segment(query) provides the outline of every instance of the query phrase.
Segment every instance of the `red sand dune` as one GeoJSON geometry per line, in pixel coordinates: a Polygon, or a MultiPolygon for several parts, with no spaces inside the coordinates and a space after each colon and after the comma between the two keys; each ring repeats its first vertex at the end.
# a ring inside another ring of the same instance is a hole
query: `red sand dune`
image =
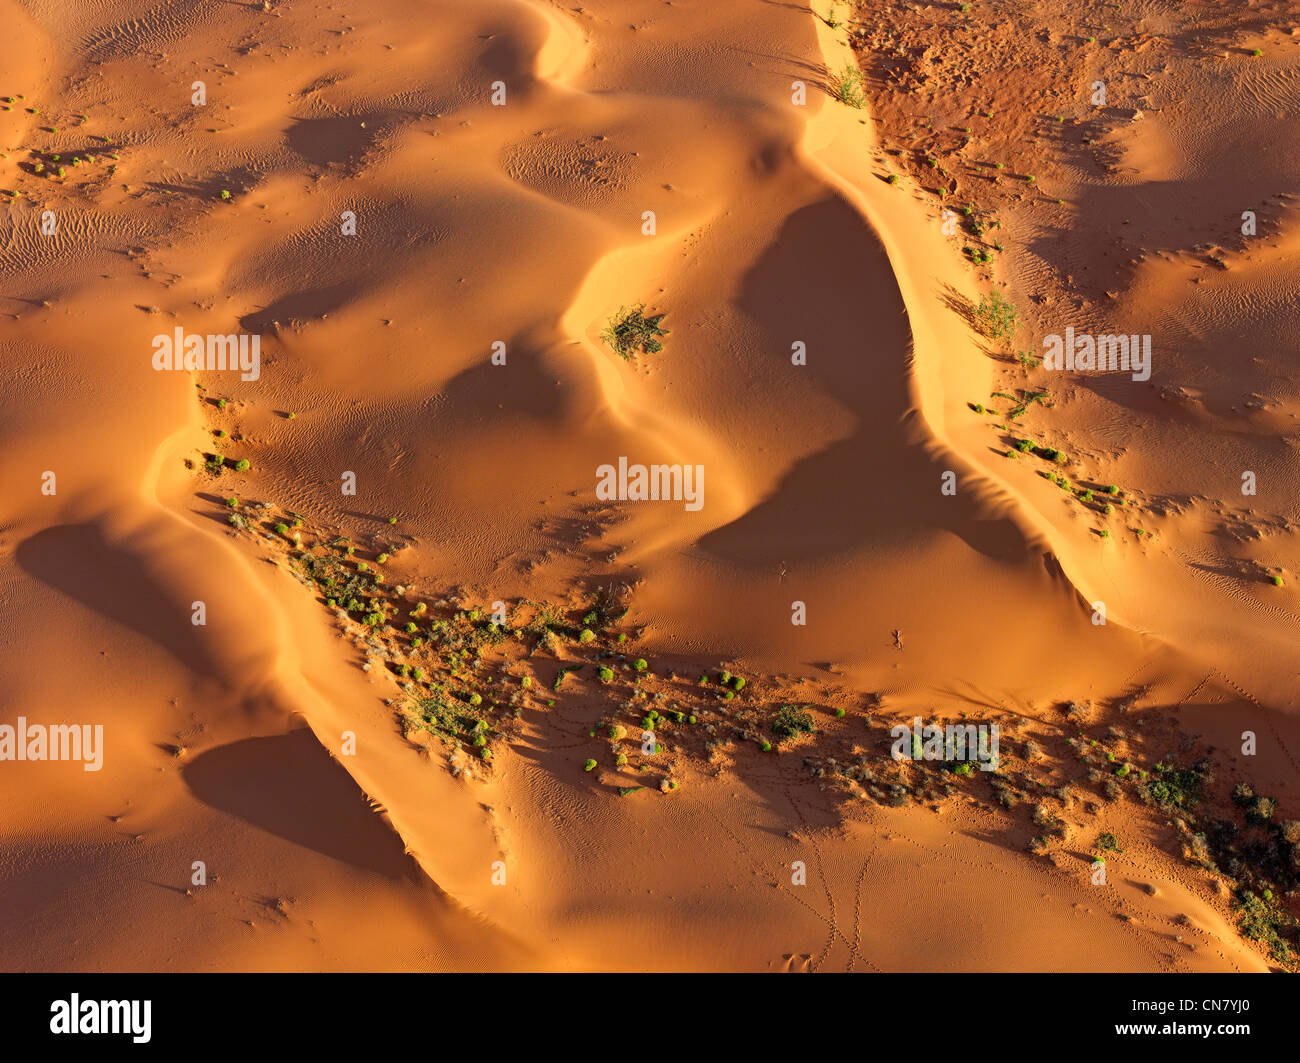
{"type": "Polygon", "coordinates": [[[1064,3],[1029,5],[1063,59],[1017,62],[1012,25],[939,7],[903,34],[902,5],[862,3],[835,28],[800,4],[645,0],[213,4],[4,3],[3,223],[0,600],[11,649],[0,661],[1,721],[103,724],[104,766],[0,761],[0,966],[8,970],[1264,970],[1284,962],[1241,934],[1232,902],[1248,875],[1189,861],[1172,812],[1088,780],[1060,705],[1090,701],[1088,728],[1140,768],[1213,756],[1212,810],[1241,779],[1278,800],[1277,824],[1297,813],[1294,373],[1296,41],[1280,15],[1227,26],[1201,5],[1155,4],[1104,33],[1064,3]],[[268,524],[296,512],[315,548],[340,531],[368,558],[392,548],[384,585],[414,600],[578,606],[581,587],[628,582],[630,655],[650,659],[651,684],[723,666],[752,677],[738,704],[815,703],[820,731],[768,755],[746,741],[696,757],[676,738],[639,795],[592,732],[648,688],[580,673],[549,695],[560,665],[599,662],[576,640],[507,664],[537,681],[489,768],[460,770],[466,751],[404,736],[389,650],[324,606],[268,524]],[[954,720],[996,718],[1054,749],[1036,802],[1061,825],[1046,853],[1030,854],[1030,805],[1000,807],[981,774],[934,800],[920,783],[900,806],[808,770],[804,758],[869,756],[863,718],[954,720]],[[1151,382],[1026,370],[1013,357],[1063,326],[1156,336],[1151,382]],[[595,469],[619,459],[704,467],[704,506],[600,500],[595,469]],[[175,331],[261,336],[260,373],[154,370],[152,340],[175,331]],[[940,136],[974,121],[942,74],[965,60],[1009,100],[960,150],[940,136]],[[1000,216],[1004,255],[974,268],[941,212],[974,199],[1000,216]],[[601,336],[612,314],[635,303],[666,316],[663,352],[620,359],[601,336]],[[995,287],[1022,309],[1010,349],[972,328],[970,310],[995,287]],[[1096,485],[1095,505],[1037,475],[1056,466],[1008,451],[1021,432],[1068,454],[1072,485],[1096,485]],[[1093,146],[1025,130],[1056,92],[1071,93],[1069,129],[1093,146]],[[833,99],[832,72],[863,69],[863,108],[833,99]],[[995,428],[1016,388],[1051,392],[1005,430],[995,428]],[[1262,237],[1232,239],[1240,204],[1261,203],[1262,237]],[[1088,110],[1085,80],[1099,76],[1117,97],[1101,117],[1088,110]],[[1118,835],[1105,886],[1092,881],[1097,838],[1118,835]],[[987,162],[1010,143],[1023,153],[999,184],[987,162]],[[1099,516],[1109,482],[1128,505],[1099,516]],[[1257,754],[1237,757],[1244,729],[1258,733],[1257,754]],[[253,530],[234,533],[227,497],[253,530]]]}

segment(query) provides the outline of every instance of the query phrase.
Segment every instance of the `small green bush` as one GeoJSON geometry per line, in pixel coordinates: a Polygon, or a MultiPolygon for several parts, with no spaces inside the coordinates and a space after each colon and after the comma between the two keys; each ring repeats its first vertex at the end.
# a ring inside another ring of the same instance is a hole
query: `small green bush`
{"type": "Polygon", "coordinates": [[[649,354],[659,353],[663,349],[658,337],[668,335],[668,330],[661,328],[661,322],[667,314],[646,315],[644,304],[638,304],[630,309],[622,308],[612,317],[601,335],[601,340],[608,344],[622,357],[629,360],[639,351],[649,354]]]}
{"type": "Polygon", "coordinates": [[[996,290],[982,297],[973,314],[975,324],[979,331],[991,339],[1008,341],[1014,336],[1017,326],[1018,311],[1014,305],[1003,297],[1001,293],[996,290]]]}
{"type": "Polygon", "coordinates": [[[830,74],[827,81],[827,87],[833,97],[840,102],[855,109],[863,108],[866,102],[863,76],[857,68],[851,65],[845,65],[842,70],[830,74]]]}
{"type": "Polygon", "coordinates": [[[780,737],[785,738],[793,737],[801,733],[811,733],[814,729],[814,722],[810,713],[793,705],[782,705],[771,723],[771,730],[780,737]]]}

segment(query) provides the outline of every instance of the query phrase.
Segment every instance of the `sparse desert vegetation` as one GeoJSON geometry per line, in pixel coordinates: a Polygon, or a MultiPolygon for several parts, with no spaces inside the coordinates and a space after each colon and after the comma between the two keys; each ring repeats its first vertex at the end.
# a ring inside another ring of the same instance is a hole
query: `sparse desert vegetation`
{"type": "Polygon", "coordinates": [[[601,335],[602,340],[624,359],[632,359],[637,353],[656,354],[664,350],[659,338],[669,333],[661,324],[666,314],[647,315],[643,303],[628,309],[623,307],[612,317],[601,335]]]}

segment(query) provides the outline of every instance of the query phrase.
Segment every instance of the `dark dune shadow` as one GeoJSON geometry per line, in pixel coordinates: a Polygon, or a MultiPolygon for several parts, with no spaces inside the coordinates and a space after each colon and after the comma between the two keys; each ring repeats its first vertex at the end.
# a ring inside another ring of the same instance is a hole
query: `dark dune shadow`
{"type": "Polygon", "coordinates": [[[336,312],[348,302],[360,294],[360,287],[354,282],[346,282],[327,287],[298,292],[284,296],[263,309],[243,316],[239,320],[240,327],[247,332],[269,332],[275,324],[285,324],[318,320],[327,314],[336,312]]]}
{"type": "Polygon", "coordinates": [[[202,639],[202,630],[191,625],[188,602],[176,601],[164,592],[142,561],[132,553],[109,544],[95,524],[61,525],[41,531],[20,543],[14,553],[19,566],[30,575],[95,612],[145,636],[175,656],[190,670],[211,678],[222,678],[218,662],[202,639]]]}
{"type": "Polygon", "coordinates": [[[292,843],[356,867],[392,878],[427,883],[417,864],[405,854],[402,840],[368,807],[365,798],[347,771],[328,754],[308,728],[303,728],[278,736],[245,739],[202,753],[182,769],[182,777],[194,795],[204,803],[292,843]]]}
{"type": "Polygon", "coordinates": [[[447,407],[442,416],[476,419],[486,414],[495,415],[498,406],[544,421],[554,421],[562,415],[568,400],[554,385],[554,374],[546,372],[542,355],[569,344],[548,328],[533,328],[506,338],[508,370],[491,362],[485,349],[482,357],[450,378],[439,391],[447,407]]]}
{"type": "Polygon", "coordinates": [[[285,135],[287,145],[308,162],[318,166],[343,165],[355,165],[374,144],[380,132],[385,116],[376,114],[314,119],[296,119],[285,135]]]}
{"type": "Polygon", "coordinates": [[[743,282],[738,304],[758,326],[760,350],[786,351],[793,336],[807,343],[809,379],[859,418],[854,434],[796,463],[769,497],[734,522],[703,537],[701,547],[718,555],[751,564],[828,557],[873,542],[903,543],[938,529],[949,530],[981,554],[1003,561],[1025,557],[1027,544],[1010,520],[988,518],[968,491],[945,497],[940,490],[943,467],[914,442],[908,375],[911,337],[903,302],[886,255],[867,224],[839,197],[829,197],[793,213],[743,282]]]}
{"type": "Polygon", "coordinates": [[[478,59],[478,64],[488,76],[519,80],[531,77],[536,55],[536,43],[511,33],[484,38],[485,45],[478,59]]]}

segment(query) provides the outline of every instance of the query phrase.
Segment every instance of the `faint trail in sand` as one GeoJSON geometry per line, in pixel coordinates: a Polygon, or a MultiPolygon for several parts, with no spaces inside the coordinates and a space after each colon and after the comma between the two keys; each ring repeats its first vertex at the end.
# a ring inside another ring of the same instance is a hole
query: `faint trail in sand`
{"type": "MultiPolygon", "coordinates": [[[[827,927],[828,943],[823,950],[823,955],[828,952],[834,940],[838,938],[850,949],[851,955],[858,955],[853,944],[839,927],[833,913],[827,915],[805,900],[793,889],[782,882],[778,876],[775,883],[778,889],[804,908],[827,927]]],[[[771,870],[759,860],[745,843],[723,820],[710,810],[706,809],[707,814],[715,823],[732,841],[748,861],[755,874],[761,878],[768,879],[771,870]]],[[[859,954],[860,959],[874,970],[880,970],[859,954]]]]}

